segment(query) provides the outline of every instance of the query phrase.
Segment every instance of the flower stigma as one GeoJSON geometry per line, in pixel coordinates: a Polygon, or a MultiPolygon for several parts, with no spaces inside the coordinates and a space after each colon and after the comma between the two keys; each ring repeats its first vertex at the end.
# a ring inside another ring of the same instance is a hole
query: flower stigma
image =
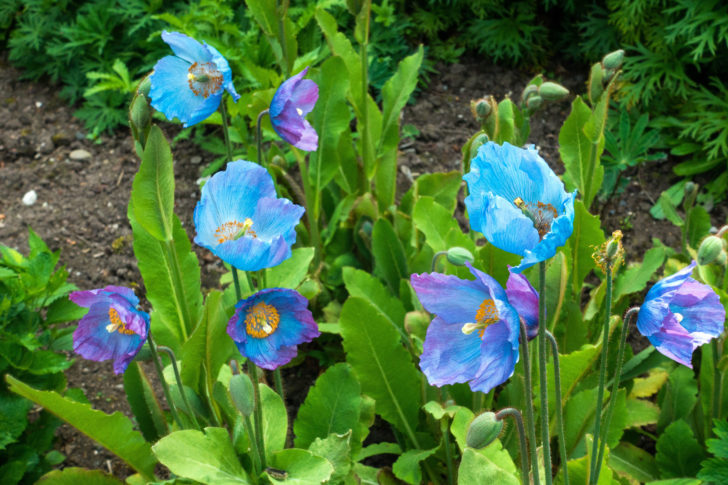
{"type": "Polygon", "coordinates": [[[122,334],[129,335],[135,334],[135,332],[131,330],[126,328],[125,323],[122,321],[118,312],[114,307],[110,307],[108,312],[111,323],[108,325],[106,327],[107,332],[112,333],[116,331],[122,334]]]}
{"type": "Polygon", "coordinates": [[[551,230],[551,225],[554,219],[558,217],[558,211],[550,204],[546,204],[542,202],[538,201],[535,203],[525,203],[522,198],[518,197],[513,202],[515,206],[521,210],[525,216],[529,218],[532,222],[539,235],[541,241],[551,230]]]}
{"type": "Polygon", "coordinates": [[[263,302],[260,302],[247,310],[245,319],[246,333],[255,338],[265,338],[275,332],[279,324],[280,318],[279,314],[276,308],[263,302]]]}
{"type": "Polygon", "coordinates": [[[219,244],[232,240],[236,240],[246,235],[249,235],[255,238],[257,237],[256,232],[251,229],[253,222],[251,218],[246,218],[242,223],[236,220],[226,222],[220,225],[215,231],[215,237],[219,244]]]}
{"type": "Polygon", "coordinates": [[[464,324],[461,330],[464,334],[468,335],[477,330],[481,339],[483,338],[485,330],[491,325],[499,321],[499,314],[496,306],[494,300],[490,299],[484,299],[476,313],[475,319],[476,323],[468,323],[464,324]]]}

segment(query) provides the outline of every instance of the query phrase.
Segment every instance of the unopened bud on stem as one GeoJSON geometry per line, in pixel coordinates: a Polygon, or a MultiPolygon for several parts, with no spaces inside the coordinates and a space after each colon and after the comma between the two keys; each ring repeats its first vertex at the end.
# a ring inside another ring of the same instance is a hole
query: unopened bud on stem
{"type": "Polygon", "coordinates": [[[466,436],[466,444],[470,447],[478,449],[485,447],[496,440],[503,429],[503,422],[497,419],[495,413],[491,412],[485,412],[476,417],[471,423],[466,436]]]}

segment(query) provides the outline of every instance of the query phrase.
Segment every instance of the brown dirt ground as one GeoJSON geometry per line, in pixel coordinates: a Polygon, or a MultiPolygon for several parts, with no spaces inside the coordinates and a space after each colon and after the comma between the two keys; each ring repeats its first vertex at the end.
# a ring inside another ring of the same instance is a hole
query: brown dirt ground
{"type": "MultiPolygon", "coordinates": [[[[20,81],[18,71],[0,62],[0,243],[26,251],[28,226],[32,227],[48,244],[52,250],[61,249],[61,260],[70,272],[69,280],[82,289],[96,288],[111,284],[142,287],[142,282],[133,257],[126,211],[132,180],[139,163],[128,134],[123,129],[114,136],[103,136],[97,143],[86,139],[82,124],[72,116],[73,110],[57,98],[55,87],[45,84],[20,81]],[[37,192],[39,200],[32,206],[24,206],[20,199],[31,189],[37,192]],[[73,160],[68,156],[79,148],[91,154],[87,159],[73,160]]],[[[469,100],[493,93],[498,98],[510,93],[515,100],[533,74],[470,62],[442,67],[415,103],[405,108],[402,124],[413,124],[421,132],[416,138],[403,140],[402,145],[400,189],[408,185],[407,169],[415,176],[422,173],[458,169],[460,162],[460,148],[478,128],[470,113],[469,100]]],[[[667,165],[650,164],[627,172],[632,181],[625,192],[609,201],[603,211],[606,231],[623,228],[631,259],[641,259],[640,253],[652,246],[651,237],[657,237],[675,248],[679,243],[679,232],[670,224],[653,220],[647,212],[661,192],[677,180],[667,165]]],[[[117,411],[130,415],[121,376],[113,375],[110,362],[98,363],[77,359],[67,373],[70,387],[81,387],[95,408],[108,412],[117,411]]],[[[213,157],[187,140],[173,146],[176,177],[176,211],[189,231],[192,227],[192,212],[199,194],[195,182],[200,171],[213,157]]],[[[57,448],[68,457],[63,465],[102,469],[122,478],[131,472],[123,463],[104,449],[65,424],[60,428],[57,448]]],[[[531,141],[540,147],[543,156],[557,172],[561,172],[557,144],[558,130],[568,113],[569,102],[549,106],[532,118],[531,141]]],[[[207,251],[197,251],[203,267],[203,286],[215,287],[222,267],[207,251]]],[[[573,91],[583,92],[585,77],[581,74],[568,79],[566,70],[557,66],[555,76],[573,91]]],[[[289,390],[297,395],[291,398],[300,402],[309,384],[289,390]]],[[[168,136],[178,132],[178,126],[165,125],[168,136]]]]}

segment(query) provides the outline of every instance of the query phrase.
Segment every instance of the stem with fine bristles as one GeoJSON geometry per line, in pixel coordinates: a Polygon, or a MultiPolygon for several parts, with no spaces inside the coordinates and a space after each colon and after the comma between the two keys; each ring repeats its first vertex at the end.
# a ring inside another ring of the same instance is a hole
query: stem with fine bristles
{"type": "Polygon", "coordinates": [[[536,443],[536,438],[531,376],[531,363],[529,354],[527,330],[523,321],[520,322],[520,335],[523,360],[525,383],[525,391],[526,411],[528,423],[528,438],[530,443],[531,466],[533,477],[533,481],[534,485],[540,485],[540,481],[538,469],[538,459],[536,443]]]}
{"type": "Polygon", "coordinates": [[[541,419],[541,434],[544,462],[545,481],[546,485],[552,485],[551,457],[549,425],[547,373],[546,302],[545,296],[546,284],[546,262],[539,262],[539,325],[538,329],[539,351],[539,359],[541,419]]]}

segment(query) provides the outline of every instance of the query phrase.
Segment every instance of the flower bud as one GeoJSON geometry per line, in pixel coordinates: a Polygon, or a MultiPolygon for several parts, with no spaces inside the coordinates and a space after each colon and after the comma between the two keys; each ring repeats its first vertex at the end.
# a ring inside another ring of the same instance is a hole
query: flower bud
{"type": "Polygon", "coordinates": [[[542,105],[543,103],[543,99],[541,96],[537,95],[533,95],[529,97],[528,98],[526,102],[526,106],[528,109],[535,110],[539,109],[542,105]]]}
{"type": "Polygon", "coordinates": [[[465,248],[459,247],[452,247],[447,250],[447,258],[450,263],[457,266],[464,266],[466,261],[472,263],[474,262],[474,258],[471,252],[465,248]]]}
{"type": "Polygon", "coordinates": [[[151,122],[151,109],[147,101],[143,96],[137,95],[132,100],[129,111],[129,119],[135,129],[140,132],[145,132],[147,127],[151,122]]]}
{"type": "Polygon", "coordinates": [[[693,206],[697,196],[699,188],[699,184],[689,181],[685,184],[684,189],[685,198],[684,201],[684,207],[688,209],[693,206]]]}
{"type": "Polygon", "coordinates": [[[490,102],[490,97],[485,97],[475,100],[471,100],[470,106],[473,116],[477,121],[481,123],[489,117],[493,111],[493,107],[490,102]]]}
{"type": "Polygon", "coordinates": [[[703,239],[698,250],[697,260],[699,265],[707,265],[717,260],[720,256],[722,252],[725,252],[725,240],[714,235],[710,235],[703,239]]]}
{"type": "Polygon", "coordinates": [[[404,325],[405,329],[409,335],[413,335],[424,340],[426,335],[426,332],[431,320],[431,316],[427,312],[421,311],[412,311],[405,314],[404,325]]]}
{"type": "Polygon", "coordinates": [[[588,90],[589,98],[592,104],[596,103],[604,90],[603,82],[604,80],[605,72],[601,64],[597,63],[592,66],[589,79],[588,90]]]}
{"type": "Polygon", "coordinates": [[[242,415],[247,417],[252,415],[254,408],[254,393],[253,384],[249,377],[245,374],[236,374],[231,377],[229,389],[232,400],[235,406],[242,415]]]}
{"type": "Polygon", "coordinates": [[[622,246],[621,240],[623,236],[622,232],[618,230],[614,231],[612,236],[609,240],[606,247],[606,257],[613,261],[620,253],[622,246]]]}
{"type": "Polygon", "coordinates": [[[602,65],[607,69],[612,70],[617,70],[621,68],[624,59],[625,51],[621,49],[618,50],[605,55],[602,61],[602,65]]]}
{"type": "Polygon", "coordinates": [[[469,158],[471,160],[477,156],[478,151],[479,147],[483,145],[489,141],[489,137],[486,134],[482,133],[475,138],[471,143],[470,147],[469,158]]]}
{"type": "Polygon", "coordinates": [[[149,98],[149,94],[151,87],[151,78],[150,80],[151,75],[147,75],[146,77],[141,80],[137,88],[137,94],[142,95],[147,98],[149,98]]]}
{"type": "Polygon", "coordinates": [[[560,101],[569,94],[569,90],[563,86],[559,84],[552,82],[544,82],[538,89],[538,94],[546,101],[560,101]]]}
{"type": "Polygon", "coordinates": [[[466,436],[466,442],[467,446],[478,449],[485,447],[494,441],[502,431],[503,427],[503,422],[497,419],[495,413],[491,412],[485,412],[476,417],[471,423],[466,436]]]}
{"type": "Polygon", "coordinates": [[[524,89],[521,95],[521,101],[522,105],[528,101],[528,98],[538,93],[539,89],[538,85],[534,84],[528,84],[524,89]]]}

